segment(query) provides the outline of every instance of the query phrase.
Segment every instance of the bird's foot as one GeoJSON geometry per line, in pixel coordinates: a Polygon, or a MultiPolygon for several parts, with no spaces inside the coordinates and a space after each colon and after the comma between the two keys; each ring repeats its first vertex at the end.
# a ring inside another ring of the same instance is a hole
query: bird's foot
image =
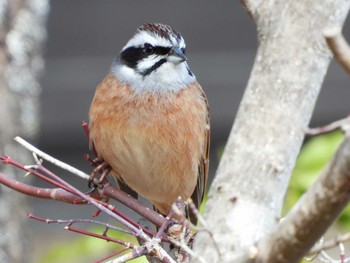
{"type": "Polygon", "coordinates": [[[96,187],[104,182],[108,174],[110,173],[111,169],[110,165],[105,161],[101,158],[97,158],[93,160],[93,164],[96,166],[93,170],[90,176],[88,185],[89,187],[90,188],[95,189],[96,187]],[[97,181],[97,185],[96,182],[96,176],[99,174],[101,174],[97,181]]]}

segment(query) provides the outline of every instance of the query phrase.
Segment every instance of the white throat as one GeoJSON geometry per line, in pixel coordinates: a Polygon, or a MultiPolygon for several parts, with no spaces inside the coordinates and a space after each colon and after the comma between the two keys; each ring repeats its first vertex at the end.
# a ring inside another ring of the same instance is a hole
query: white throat
{"type": "Polygon", "coordinates": [[[190,71],[186,62],[185,61],[179,64],[175,64],[170,62],[166,62],[159,67],[148,75],[144,76],[138,73],[132,68],[126,66],[117,61],[112,66],[111,71],[118,80],[123,83],[130,85],[135,92],[140,93],[150,92],[157,93],[167,92],[171,91],[176,93],[183,89],[188,87],[192,83],[196,80],[194,74],[190,71]]]}

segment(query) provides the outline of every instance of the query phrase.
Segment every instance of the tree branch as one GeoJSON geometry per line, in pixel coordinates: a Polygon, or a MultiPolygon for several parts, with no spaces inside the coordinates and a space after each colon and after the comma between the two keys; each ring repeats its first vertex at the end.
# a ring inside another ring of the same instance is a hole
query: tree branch
{"type": "Polygon", "coordinates": [[[350,116],[347,116],[347,117],[333,122],[325,126],[313,128],[307,128],[305,129],[305,133],[309,135],[318,135],[334,131],[340,129],[346,133],[350,131],[350,116]]]}
{"type": "Polygon", "coordinates": [[[89,180],[90,177],[91,176],[61,161],[45,153],[32,145],[20,137],[18,136],[13,139],[16,141],[20,144],[27,149],[32,152],[51,163],[65,170],[82,178],[82,179],[89,180]]]}
{"type": "Polygon", "coordinates": [[[281,263],[289,263],[298,262],[311,248],[321,237],[327,229],[338,216],[348,203],[350,196],[350,136],[346,136],[335,155],[318,180],[308,190],[302,197],[297,204],[286,217],[268,237],[259,242],[259,258],[258,262],[281,263]]]}
{"type": "Polygon", "coordinates": [[[329,47],[333,53],[335,58],[348,74],[350,74],[350,47],[346,40],[338,28],[332,30],[328,30],[325,34],[325,36],[327,43],[329,47]]]}
{"type": "Polygon", "coordinates": [[[313,247],[308,253],[308,255],[311,255],[320,253],[322,251],[327,250],[333,248],[341,243],[346,242],[350,240],[350,233],[346,233],[336,237],[330,240],[328,240],[320,244],[313,247]]]}
{"type": "Polygon", "coordinates": [[[157,226],[159,227],[165,222],[165,218],[153,210],[152,210],[148,208],[143,204],[139,201],[133,198],[120,190],[115,188],[108,184],[102,187],[99,191],[102,195],[118,201],[122,203],[128,207],[142,216],[149,220],[157,226]]]}
{"type": "Polygon", "coordinates": [[[265,0],[245,0],[245,5],[253,16],[257,25],[258,47],[253,68],[218,169],[210,190],[205,209],[204,216],[220,249],[221,258],[208,243],[205,234],[199,233],[194,245],[195,251],[212,262],[248,262],[252,260],[250,252],[256,242],[266,237],[274,228],[279,221],[285,195],[293,169],[305,135],[303,130],[308,126],[324,78],[331,60],[331,56],[323,35],[326,27],[342,27],[349,9],[350,2],[346,0],[325,1],[319,0],[310,2],[301,0],[287,1],[265,0]],[[245,252],[245,257],[240,256],[245,252]]]}
{"type": "MultiPolygon", "coordinates": [[[[159,227],[165,222],[165,218],[160,215],[156,212],[148,208],[143,204],[139,201],[135,199],[123,192],[118,189],[116,189],[109,184],[105,184],[104,186],[98,189],[99,191],[100,197],[104,196],[120,202],[139,214],[149,220],[153,223],[159,227]]],[[[16,137],[15,140],[27,149],[46,160],[59,167],[84,179],[88,180],[90,177],[89,175],[49,155],[43,152],[37,148],[20,137],[16,137]]],[[[36,175],[48,182],[67,190],[64,185],[59,184],[59,182],[52,182],[50,178],[45,178],[41,175],[36,172],[21,165],[16,162],[8,157],[2,157],[4,163],[7,161],[21,169],[31,172],[36,175]]],[[[21,189],[17,189],[16,185],[11,185],[15,187],[13,189],[21,191],[21,189]]],[[[35,194],[35,190],[33,188],[30,193],[35,194]]],[[[79,197],[75,197],[78,198],[79,201],[79,197]]]]}
{"type": "Polygon", "coordinates": [[[87,204],[86,200],[83,199],[60,188],[44,188],[36,187],[22,183],[16,180],[12,179],[0,172],[0,183],[20,193],[39,198],[57,200],[55,201],[60,201],[73,204],[87,204]]]}
{"type": "MultiPolygon", "coordinates": [[[[142,203],[121,191],[112,187],[107,181],[102,185],[99,186],[95,192],[96,198],[82,192],[53,173],[42,165],[42,161],[37,157],[36,153],[60,167],[78,175],[84,173],[64,163],[59,161],[36,148],[22,139],[18,138],[16,140],[29,149],[34,151],[33,155],[37,164],[31,165],[23,165],[8,156],[0,157],[0,160],[5,164],[12,165],[44,180],[60,188],[58,189],[47,189],[29,186],[8,178],[4,175],[0,173],[0,183],[1,183],[18,191],[35,197],[51,199],[73,203],[82,203],[93,205],[101,211],[113,218],[130,230],[131,233],[138,238],[142,245],[133,247],[133,251],[128,255],[135,258],[145,254],[139,254],[134,252],[140,252],[145,253],[152,262],[175,262],[167,252],[160,245],[161,241],[172,242],[167,237],[165,232],[169,226],[174,227],[177,225],[182,229],[187,227],[187,225],[177,224],[171,225],[174,216],[176,212],[172,210],[166,219],[154,211],[146,207],[142,203]],[[114,199],[126,205],[160,227],[159,231],[155,235],[148,230],[144,229],[130,218],[120,212],[114,205],[101,201],[105,199],[114,199]]],[[[72,228],[71,224],[78,221],[71,220],[66,228],[71,231],[119,243],[128,244],[123,241],[118,241],[107,236],[93,233],[82,229],[72,228]]],[[[184,256],[188,259],[188,252],[183,250],[183,253],[174,257],[179,258],[179,262],[184,262],[179,257],[184,256]]],[[[48,222],[48,221],[41,218],[29,215],[29,217],[42,221],[48,222]]],[[[50,222],[63,223],[68,221],[58,220],[51,220],[50,222]]],[[[123,257],[117,259],[117,262],[123,261],[123,257]]]]}

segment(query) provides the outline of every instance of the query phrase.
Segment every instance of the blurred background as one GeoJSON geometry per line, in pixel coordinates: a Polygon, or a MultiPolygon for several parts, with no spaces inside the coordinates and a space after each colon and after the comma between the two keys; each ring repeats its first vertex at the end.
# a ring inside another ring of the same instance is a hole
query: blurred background
{"type": "MultiPolygon", "coordinates": [[[[255,25],[237,1],[218,1],[198,0],[184,1],[136,0],[132,1],[52,0],[47,26],[48,37],[45,49],[45,70],[41,82],[41,124],[40,131],[36,144],[42,150],[88,173],[92,170],[83,157],[88,150],[87,139],[81,127],[81,120],[88,120],[88,111],[96,86],[105,76],[113,59],[135,31],[138,25],[149,22],[160,22],[171,25],[183,35],[186,41],[190,67],[205,90],[210,104],[212,135],[210,177],[214,176],[218,161],[218,153],[224,145],[230,130],[253,64],[256,47],[256,38],[255,25]]],[[[312,119],[311,126],[323,125],[346,116],[350,112],[349,103],[349,87],[350,79],[334,61],[330,67],[312,119]]],[[[28,220],[28,224],[35,234],[33,242],[38,260],[47,248],[58,241],[77,238],[75,234],[65,232],[62,226],[52,225],[48,226],[41,223],[28,220]]],[[[92,211],[82,207],[78,209],[71,206],[50,201],[30,199],[32,206],[30,211],[39,216],[64,219],[86,217],[85,213],[92,211]]],[[[350,23],[349,18],[344,28],[345,36],[350,40],[350,23]]],[[[59,170],[54,170],[66,178],[73,176],[59,170]]],[[[86,182],[82,182],[82,189],[87,189],[86,182]]]]}

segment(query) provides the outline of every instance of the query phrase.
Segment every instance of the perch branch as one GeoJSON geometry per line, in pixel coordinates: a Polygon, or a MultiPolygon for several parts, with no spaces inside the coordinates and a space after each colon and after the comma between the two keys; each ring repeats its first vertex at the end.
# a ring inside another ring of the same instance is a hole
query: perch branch
{"type": "MultiPolygon", "coordinates": [[[[160,216],[159,214],[152,210],[151,210],[137,200],[126,194],[118,189],[116,189],[110,185],[106,184],[99,190],[101,195],[105,196],[118,201],[122,203],[136,212],[142,216],[146,218],[156,225],[161,226],[165,221],[164,217],[160,216]]],[[[57,166],[82,178],[88,180],[91,176],[49,155],[40,150],[29,143],[20,137],[17,137],[14,139],[24,147],[33,152],[42,158],[57,166]]]]}
{"type": "Polygon", "coordinates": [[[348,203],[350,196],[350,136],[347,135],[334,156],[319,178],[302,197],[286,217],[267,238],[260,241],[258,246],[259,250],[258,258],[257,262],[282,263],[289,263],[298,262],[311,248],[320,238],[348,203]]]}
{"type": "MultiPolygon", "coordinates": [[[[143,241],[143,246],[135,246],[127,244],[127,247],[133,248],[132,257],[135,258],[146,254],[158,258],[163,262],[175,262],[160,245],[161,241],[170,241],[163,235],[165,230],[168,226],[174,213],[170,214],[168,219],[165,219],[160,215],[144,206],[143,204],[122,192],[115,189],[107,182],[102,185],[98,188],[98,200],[89,195],[82,192],[44,167],[41,160],[36,156],[39,156],[55,165],[72,173],[84,179],[89,179],[90,176],[73,167],[54,158],[38,149],[19,137],[14,138],[23,146],[33,152],[37,164],[24,166],[13,160],[7,156],[1,157],[2,163],[13,165],[48,182],[62,189],[46,189],[29,186],[7,178],[2,174],[0,174],[0,183],[3,176],[4,184],[23,193],[38,197],[54,199],[51,193],[56,191],[61,193],[68,194],[70,198],[78,198],[79,202],[94,205],[98,210],[103,212],[119,222],[131,231],[139,240],[143,241]],[[132,220],[119,212],[114,205],[99,200],[106,197],[112,198],[119,201],[132,208],[136,208],[136,212],[140,211],[140,215],[146,215],[152,222],[161,227],[155,238],[150,238],[141,227],[132,220]]],[[[101,235],[72,227],[70,222],[66,227],[68,230],[122,244],[126,244],[124,241],[115,240],[110,238],[106,234],[101,235]]],[[[124,255],[115,262],[123,261],[124,255]]],[[[36,217],[30,216],[32,218],[42,221],[36,217]]]]}
{"type": "Polygon", "coordinates": [[[141,229],[137,227],[128,220],[123,216],[114,212],[113,210],[115,207],[109,204],[107,204],[95,199],[84,193],[79,190],[54,174],[45,168],[46,167],[41,166],[39,169],[43,171],[51,177],[66,187],[71,189],[72,192],[78,196],[79,196],[84,199],[89,203],[93,205],[97,208],[105,213],[122,224],[130,230],[136,235],[143,239],[148,240],[149,240],[149,237],[143,233],[141,229]]]}
{"type": "Polygon", "coordinates": [[[57,187],[67,191],[68,193],[71,190],[58,182],[36,171],[39,166],[37,165],[39,164],[33,165],[25,166],[14,160],[9,156],[5,155],[5,156],[0,157],[0,159],[2,162],[2,163],[14,166],[22,170],[27,172],[27,174],[25,175],[31,174],[39,178],[44,181],[57,187]]]}
{"type": "Polygon", "coordinates": [[[150,209],[143,204],[139,201],[133,198],[129,195],[125,193],[120,190],[115,188],[108,184],[106,184],[100,189],[99,190],[100,194],[107,197],[118,201],[122,203],[131,209],[147,219],[159,227],[165,222],[165,218],[156,212],[150,209]]]}
{"type": "Polygon", "coordinates": [[[39,198],[55,200],[73,204],[86,204],[87,202],[83,199],[60,188],[44,188],[36,187],[22,183],[16,180],[9,178],[1,172],[0,175],[0,183],[18,192],[31,196],[39,198]]]}
{"type": "MultiPolygon", "coordinates": [[[[0,182],[16,191],[35,197],[55,200],[73,204],[87,204],[86,199],[77,196],[73,190],[46,176],[38,172],[37,170],[43,169],[51,175],[53,174],[45,168],[39,165],[39,164],[27,166],[22,165],[8,156],[0,157],[0,159],[5,164],[10,164],[31,174],[57,187],[53,189],[40,188],[27,185],[13,179],[9,178],[5,174],[0,174],[0,182]],[[27,167],[35,167],[35,170],[27,167]]],[[[101,193],[95,192],[89,195],[97,200],[102,198],[104,196],[121,202],[135,211],[139,211],[145,218],[150,217],[150,221],[160,225],[165,219],[154,211],[149,209],[140,202],[121,191],[114,188],[107,184],[100,189],[101,193]]],[[[135,226],[139,225],[130,218],[127,217],[117,209],[107,203],[100,202],[101,204],[110,209],[114,213],[122,217],[135,226]]],[[[152,236],[154,233],[144,228],[144,232],[152,236]]],[[[165,241],[168,239],[164,239],[161,241],[165,241]]]]}
{"type": "Polygon", "coordinates": [[[18,137],[18,136],[13,139],[16,141],[24,147],[28,149],[29,151],[33,152],[37,155],[51,163],[65,170],[69,171],[69,172],[89,181],[90,175],[87,174],[63,162],[58,160],[55,158],[45,153],[32,145],[20,137],[18,137]]]}
{"type": "Polygon", "coordinates": [[[335,58],[348,74],[350,74],[350,47],[346,40],[340,31],[340,29],[334,29],[325,33],[325,35],[326,41],[330,49],[333,53],[335,58]]]}

